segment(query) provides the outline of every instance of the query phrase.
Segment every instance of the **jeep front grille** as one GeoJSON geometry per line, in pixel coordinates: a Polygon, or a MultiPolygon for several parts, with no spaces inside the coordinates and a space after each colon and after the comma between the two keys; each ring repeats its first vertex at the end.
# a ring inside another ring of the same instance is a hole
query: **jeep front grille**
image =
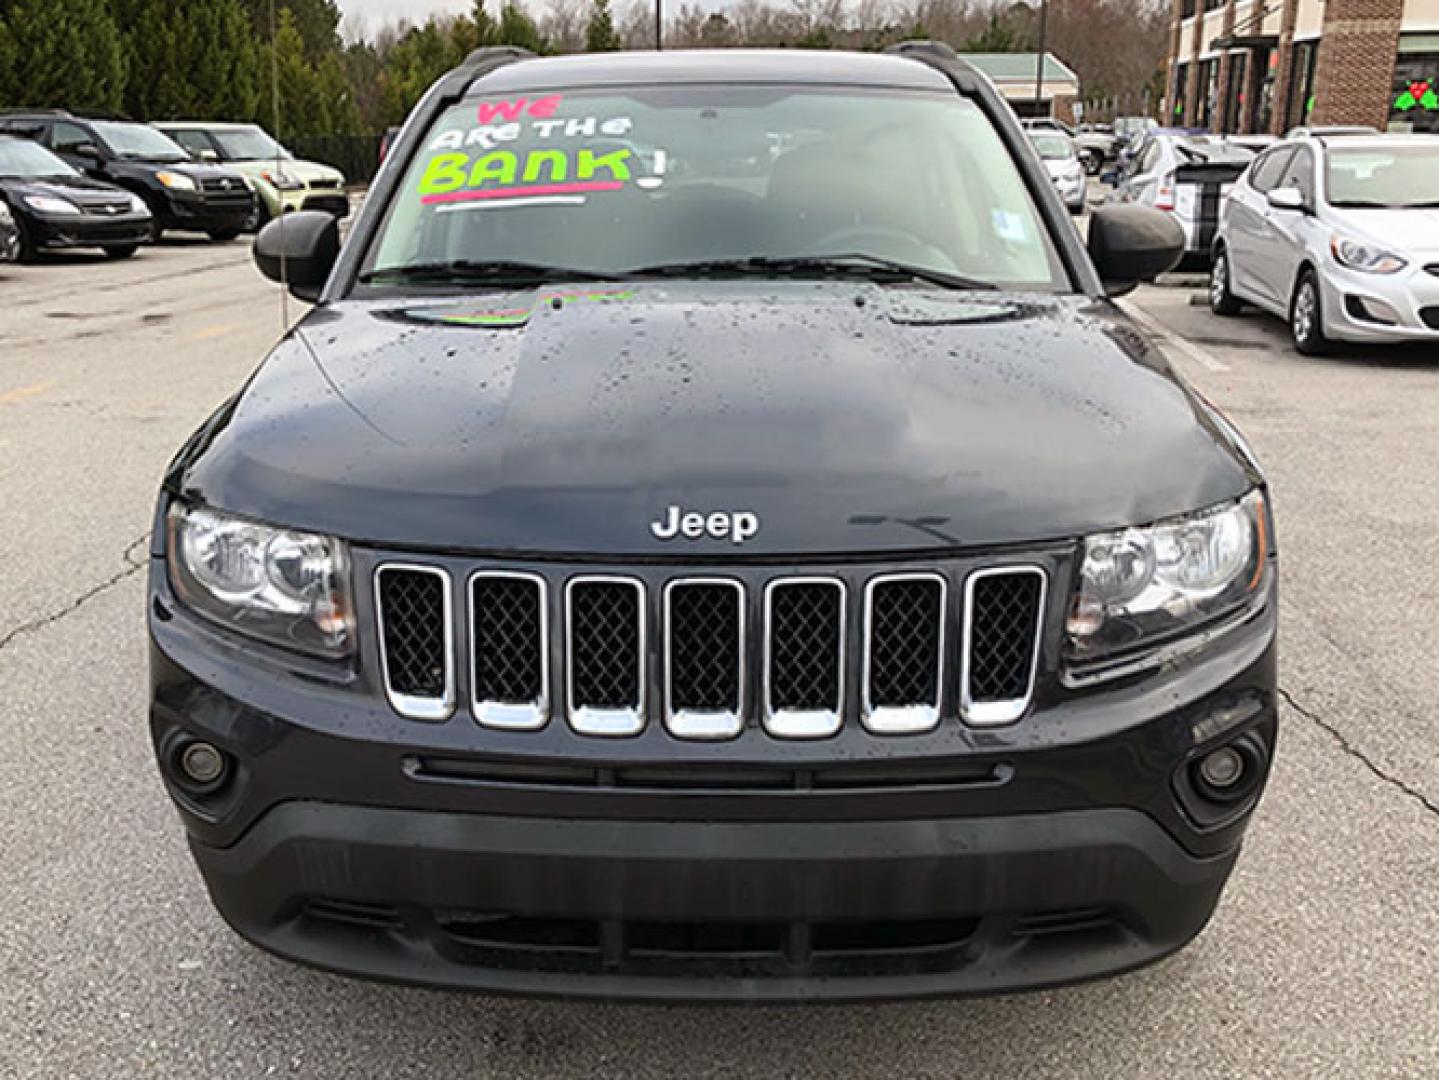
{"type": "Polygon", "coordinates": [[[445,559],[446,567],[386,562],[374,574],[383,685],[397,712],[417,720],[447,719],[464,679],[473,719],[484,727],[521,731],[543,729],[557,712],[574,731],[589,736],[634,736],[656,721],[679,740],[733,739],[754,723],[774,738],[827,738],[855,720],[874,736],[898,736],[934,731],[948,715],[975,727],[1015,722],[1027,712],[1034,694],[1048,573],[1041,565],[878,570],[850,567],[822,576],[790,575],[749,567],[731,577],[670,574],[655,566],[624,574],[578,573],[540,563],[526,570],[461,566],[445,559]],[[466,612],[452,612],[451,581],[461,582],[466,612]],[[451,636],[453,626],[464,626],[468,638],[458,655],[451,636]]]}
{"type": "Polygon", "coordinates": [[[684,738],[729,738],[739,733],[743,722],[742,700],[745,669],[745,591],[740,583],[732,580],[678,579],[666,584],[664,617],[666,690],[665,723],[672,734],[684,738]]]}
{"type": "Polygon", "coordinates": [[[569,719],[574,729],[584,734],[622,736],[636,734],[644,726],[645,630],[644,588],[641,582],[631,578],[588,576],[575,578],[568,582],[566,627],[569,719]]]}
{"type": "Polygon", "coordinates": [[[483,726],[531,731],[543,727],[548,718],[548,606],[544,579],[532,574],[483,570],[472,576],[470,590],[472,708],[477,719],[483,726]]]}
{"type": "Polygon", "coordinates": [[[447,719],[455,702],[450,577],[441,569],[417,565],[387,564],[376,572],[376,602],[385,690],[394,708],[404,716],[424,720],[447,719]]]}
{"type": "Polygon", "coordinates": [[[1028,707],[1036,671],[1039,628],[1043,613],[1046,578],[1039,567],[986,569],[970,575],[966,583],[962,652],[961,711],[966,721],[973,725],[1004,724],[1018,719],[1028,707]]]}

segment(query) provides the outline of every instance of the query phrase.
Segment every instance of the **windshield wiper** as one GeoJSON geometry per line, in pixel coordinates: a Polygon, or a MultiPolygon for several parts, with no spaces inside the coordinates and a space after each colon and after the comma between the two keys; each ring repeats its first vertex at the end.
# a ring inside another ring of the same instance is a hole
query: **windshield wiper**
{"type": "Polygon", "coordinates": [[[786,277],[842,276],[891,281],[921,281],[951,289],[974,290],[996,290],[997,285],[942,271],[928,269],[864,253],[844,253],[835,255],[782,257],[758,256],[737,259],[705,260],[638,267],[624,272],[627,277],[711,277],[744,276],[786,277]]]}
{"type": "Polygon", "coordinates": [[[621,279],[625,275],[518,261],[492,261],[450,260],[380,268],[361,274],[358,280],[366,284],[382,282],[438,283],[477,282],[519,284],[541,284],[568,281],[604,281],[621,279]]]}

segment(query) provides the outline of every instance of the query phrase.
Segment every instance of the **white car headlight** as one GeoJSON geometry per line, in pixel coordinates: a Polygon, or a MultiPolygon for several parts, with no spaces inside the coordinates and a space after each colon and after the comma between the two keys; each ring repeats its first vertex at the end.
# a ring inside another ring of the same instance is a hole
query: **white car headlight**
{"type": "Polygon", "coordinates": [[[1257,488],[1243,499],[1155,525],[1086,537],[1078,585],[1067,622],[1069,656],[1081,664],[1157,645],[1188,634],[1264,596],[1271,547],[1265,498],[1257,488]]]}
{"type": "Polygon", "coordinates": [[[1331,238],[1331,251],[1335,259],[1340,265],[1362,272],[1380,274],[1392,274],[1402,270],[1408,262],[1399,255],[1377,248],[1358,240],[1335,234],[1331,238]]]}
{"type": "Polygon", "coordinates": [[[74,203],[62,198],[42,195],[24,196],[24,202],[38,213],[66,215],[74,215],[82,213],[80,208],[74,203]]]}
{"type": "Polygon", "coordinates": [[[178,597],[195,611],[235,630],[302,652],[334,658],[351,654],[355,642],[346,547],[334,538],[258,524],[205,508],[189,508],[177,502],[169,512],[167,549],[171,580],[178,597]]]}
{"type": "Polygon", "coordinates": [[[167,170],[163,170],[156,173],[156,178],[164,187],[185,191],[195,191],[199,189],[195,180],[187,175],[167,170]]]}

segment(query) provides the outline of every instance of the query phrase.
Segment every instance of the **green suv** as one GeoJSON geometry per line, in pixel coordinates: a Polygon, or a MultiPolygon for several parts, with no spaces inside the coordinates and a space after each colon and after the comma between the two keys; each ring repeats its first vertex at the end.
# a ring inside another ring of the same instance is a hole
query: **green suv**
{"type": "Polygon", "coordinates": [[[296,159],[261,127],[255,124],[196,121],[172,121],[153,124],[198,160],[222,163],[246,175],[258,195],[255,218],[248,225],[256,230],[273,217],[299,209],[328,211],[341,219],[349,214],[349,206],[343,172],[328,165],[296,159]]]}

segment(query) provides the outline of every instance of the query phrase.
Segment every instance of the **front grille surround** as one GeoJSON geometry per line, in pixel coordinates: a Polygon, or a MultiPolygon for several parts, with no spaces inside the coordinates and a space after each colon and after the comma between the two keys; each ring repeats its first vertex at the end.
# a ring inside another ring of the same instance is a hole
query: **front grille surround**
{"type": "Polygon", "coordinates": [[[648,655],[647,629],[649,621],[648,596],[645,584],[640,578],[619,575],[585,574],[572,577],[565,584],[565,642],[566,710],[570,726],[579,734],[612,737],[624,737],[638,734],[646,724],[648,655]],[[637,645],[634,701],[629,704],[604,703],[600,704],[580,702],[576,694],[576,637],[575,592],[590,585],[611,585],[628,587],[635,591],[636,633],[637,645]]]}
{"type": "Polygon", "coordinates": [[[469,600],[469,641],[471,709],[474,719],[482,726],[505,730],[532,731],[545,727],[550,715],[550,652],[549,595],[548,584],[542,576],[530,572],[499,570],[479,570],[469,577],[466,593],[469,600]],[[476,600],[477,584],[489,581],[523,582],[535,585],[538,594],[537,639],[538,693],[528,701],[508,701],[479,697],[482,680],[479,670],[480,658],[480,607],[476,600]]]}
{"type": "Polygon", "coordinates": [[[881,574],[866,582],[864,594],[864,634],[862,652],[863,662],[861,723],[873,734],[917,734],[930,731],[939,725],[945,684],[949,615],[948,581],[937,572],[917,571],[881,574]],[[876,674],[875,598],[881,587],[906,583],[928,583],[938,586],[938,608],[935,614],[937,640],[936,645],[934,689],[932,699],[902,703],[876,703],[873,691],[876,674]]]}
{"type": "Polygon", "coordinates": [[[742,582],[731,578],[715,577],[680,577],[668,581],[664,588],[664,617],[663,636],[664,658],[664,723],[667,730],[678,738],[698,740],[721,740],[736,737],[743,728],[746,711],[748,628],[748,597],[742,582]],[[674,602],[676,590],[686,588],[713,588],[734,590],[736,606],[736,675],[735,708],[696,708],[677,705],[674,686],[676,665],[674,643],[676,624],[674,602]]]}
{"type": "Polygon", "coordinates": [[[445,721],[452,713],[456,703],[452,586],[450,574],[440,567],[404,562],[386,562],[375,568],[373,589],[380,653],[381,671],[386,697],[397,713],[408,718],[432,722],[445,721]],[[441,630],[443,675],[441,692],[437,695],[417,694],[397,685],[397,671],[392,671],[392,660],[387,643],[385,616],[384,578],[390,573],[405,573],[432,576],[440,581],[442,588],[442,626],[441,630]]]}
{"type": "Polygon", "coordinates": [[[960,713],[963,721],[973,727],[999,726],[1016,722],[1026,713],[1033,698],[1040,655],[1047,598],[1048,575],[1041,566],[1027,564],[1009,564],[973,570],[965,579],[962,624],[960,698],[960,713]],[[976,590],[980,583],[990,579],[1030,575],[1037,577],[1037,593],[1026,669],[1023,673],[1023,692],[998,698],[975,694],[973,684],[975,680],[974,660],[975,642],[976,590]]]}
{"type": "Polygon", "coordinates": [[[763,685],[762,723],[766,731],[775,737],[794,739],[814,739],[830,737],[839,731],[845,714],[848,635],[848,590],[844,579],[828,576],[775,577],[766,584],[764,592],[763,685]],[[816,586],[835,589],[838,595],[837,612],[834,704],[833,708],[801,708],[775,706],[775,597],[780,590],[806,586],[816,586]]]}

